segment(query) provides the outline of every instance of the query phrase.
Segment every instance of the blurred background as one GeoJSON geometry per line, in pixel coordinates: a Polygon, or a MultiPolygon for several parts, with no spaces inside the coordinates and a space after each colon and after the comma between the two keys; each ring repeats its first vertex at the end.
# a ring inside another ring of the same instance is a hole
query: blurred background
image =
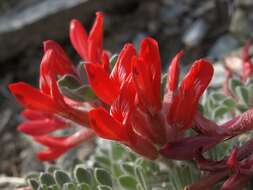
{"type": "Polygon", "coordinates": [[[73,18],[80,19],[88,31],[93,23],[97,9],[105,13],[104,36],[104,47],[114,53],[118,52],[125,42],[133,42],[137,48],[140,41],[144,36],[152,36],[159,42],[164,69],[167,69],[170,60],[174,54],[183,48],[186,52],[183,61],[185,65],[190,64],[194,59],[206,57],[214,61],[222,59],[226,54],[239,48],[249,39],[253,36],[253,0],[247,0],[134,0],[17,0],[0,0],[0,153],[0,175],[13,176],[20,176],[27,173],[31,170],[42,170],[42,165],[34,160],[34,153],[30,148],[30,143],[16,131],[16,126],[21,119],[18,115],[21,109],[7,90],[6,85],[12,82],[25,81],[36,86],[38,82],[38,73],[40,61],[43,53],[42,44],[43,40],[52,39],[58,41],[77,64],[80,59],[71,46],[68,35],[69,22],[73,18]]]}

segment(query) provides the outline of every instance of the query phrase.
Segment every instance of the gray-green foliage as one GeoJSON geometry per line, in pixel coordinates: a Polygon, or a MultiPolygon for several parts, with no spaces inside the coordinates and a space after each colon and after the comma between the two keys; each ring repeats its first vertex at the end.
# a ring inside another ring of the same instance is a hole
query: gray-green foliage
{"type": "Polygon", "coordinates": [[[187,185],[190,184],[199,179],[200,174],[196,167],[193,163],[167,161],[159,159],[159,160],[155,162],[144,159],[118,144],[114,143],[109,143],[109,146],[105,146],[104,148],[98,147],[94,155],[87,161],[92,163],[89,167],[88,164],[78,164],[70,171],[64,171],[54,166],[49,167],[45,172],[28,176],[27,181],[33,190],[47,189],[48,190],[125,190],[149,190],[153,189],[166,190],[168,189],[173,190],[180,190],[187,185]]]}

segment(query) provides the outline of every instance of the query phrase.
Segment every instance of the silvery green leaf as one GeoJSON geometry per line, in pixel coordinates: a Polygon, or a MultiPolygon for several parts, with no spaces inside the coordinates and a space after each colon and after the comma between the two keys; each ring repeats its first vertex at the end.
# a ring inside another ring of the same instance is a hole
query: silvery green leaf
{"type": "Polygon", "coordinates": [[[126,190],[136,190],[136,187],[138,183],[136,179],[132,176],[126,175],[122,175],[124,176],[120,176],[118,179],[119,183],[123,189],[124,188],[126,190]]]}
{"type": "Polygon", "coordinates": [[[101,168],[96,168],[94,174],[95,178],[99,184],[108,186],[112,187],[112,179],[110,174],[105,170],[101,168]]]}
{"type": "Polygon", "coordinates": [[[48,186],[56,184],[56,183],[52,175],[48,173],[41,173],[40,177],[39,178],[41,184],[44,184],[48,186]]]}
{"type": "Polygon", "coordinates": [[[93,182],[93,178],[91,173],[89,169],[84,168],[84,166],[82,165],[77,165],[74,170],[74,176],[78,183],[85,183],[91,186],[92,186],[93,182]]]}
{"type": "Polygon", "coordinates": [[[66,183],[70,182],[71,180],[68,174],[66,174],[68,173],[60,170],[58,170],[54,172],[54,177],[56,181],[57,185],[59,185],[61,187],[66,183]]]}
{"type": "Polygon", "coordinates": [[[235,90],[236,94],[239,99],[241,103],[247,105],[249,100],[249,93],[247,89],[248,88],[246,88],[242,86],[237,86],[235,90]]]}

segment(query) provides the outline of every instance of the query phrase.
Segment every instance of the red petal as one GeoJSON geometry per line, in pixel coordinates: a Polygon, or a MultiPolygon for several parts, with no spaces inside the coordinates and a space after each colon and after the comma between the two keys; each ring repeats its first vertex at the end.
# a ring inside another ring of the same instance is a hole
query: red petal
{"type": "Polygon", "coordinates": [[[102,66],[98,64],[85,64],[85,68],[87,72],[89,82],[92,88],[96,94],[101,100],[110,105],[112,104],[112,103],[118,95],[119,93],[119,86],[112,80],[110,80],[108,73],[106,73],[102,66]]]}
{"type": "Polygon", "coordinates": [[[47,112],[52,113],[56,113],[63,110],[50,98],[50,97],[44,94],[43,94],[38,90],[27,84],[22,82],[17,82],[19,83],[14,83],[9,85],[9,88],[11,92],[16,98],[20,104],[27,108],[32,109],[39,111],[47,112]]]}
{"type": "Polygon", "coordinates": [[[132,114],[135,108],[135,97],[136,93],[133,82],[131,81],[125,81],[123,85],[119,95],[113,103],[110,110],[110,113],[112,116],[113,117],[124,125],[130,121],[131,119],[132,114]]]}
{"type": "Polygon", "coordinates": [[[157,42],[151,38],[147,38],[143,40],[141,44],[140,57],[139,59],[133,59],[133,75],[137,90],[139,98],[144,107],[150,111],[151,113],[155,113],[161,109],[160,85],[161,75],[161,68],[159,50],[157,42]]]}
{"type": "Polygon", "coordinates": [[[126,137],[125,130],[124,126],[122,125],[111,117],[109,113],[103,108],[96,108],[98,109],[94,109],[89,112],[89,116],[91,128],[94,130],[97,135],[103,138],[111,140],[122,141],[126,141],[126,137]]]}
{"type": "Polygon", "coordinates": [[[22,111],[21,115],[27,119],[30,120],[39,120],[47,118],[54,118],[55,116],[53,114],[47,113],[42,112],[29,109],[24,109],[26,110],[22,111]]]}
{"type": "Polygon", "coordinates": [[[110,52],[104,51],[102,53],[102,65],[105,71],[109,73],[110,69],[109,56],[110,58],[109,53],[110,52]]]}
{"type": "Polygon", "coordinates": [[[169,90],[173,92],[176,90],[178,85],[180,72],[180,59],[183,55],[184,53],[185,52],[181,51],[180,52],[176,54],[176,55],[172,60],[168,70],[168,79],[167,83],[168,87],[167,86],[168,90],[169,90]]]}
{"type": "Polygon", "coordinates": [[[62,48],[59,44],[54,41],[50,40],[48,40],[43,43],[45,53],[47,52],[45,51],[52,50],[54,53],[52,58],[51,56],[52,65],[51,69],[53,69],[55,73],[56,73],[60,75],[71,74],[75,75],[75,69],[71,61],[62,48]]]}
{"type": "Polygon", "coordinates": [[[116,63],[111,73],[110,78],[117,82],[119,85],[120,86],[129,76],[131,72],[132,67],[132,63],[131,61],[134,55],[135,57],[136,55],[136,51],[133,45],[131,44],[126,44],[120,53],[116,63]]]}
{"type": "Polygon", "coordinates": [[[60,157],[60,156],[64,154],[65,150],[59,149],[47,149],[49,150],[42,151],[37,154],[37,159],[43,161],[51,161],[55,160],[60,157]]]}
{"type": "Polygon", "coordinates": [[[167,119],[169,124],[173,125],[175,127],[180,130],[183,130],[191,127],[193,118],[197,110],[198,104],[199,99],[208,85],[213,75],[213,66],[208,62],[204,60],[197,60],[193,65],[191,69],[185,77],[180,86],[177,95],[173,98],[169,113],[167,119]]]}
{"type": "Polygon", "coordinates": [[[96,12],[96,19],[90,32],[88,39],[89,53],[89,61],[93,63],[101,63],[102,50],[103,44],[103,14],[100,12],[96,12]]]}
{"type": "Polygon", "coordinates": [[[85,29],[82,25],[81,22],[75,19],[74,18],[71,22],[70,27],[70,32],[69,30],[70,35],[70,39],[73,46],[83,60],[88,61],[88,37],[87,33],[85,29]]]}
{"type": "Polygon", "coordinates": [[[46,135],[42,136],[35,136],[34,135],[33,140],[41,144],[51,148],[62,149],[66,149],[70,147],[66,145],[64,141],[68,138],[67,136],[61,137],[57,137],[46,135]]]}
{"type": "Polygon", "coordinates": [[[18,130],[26,134],[34,136],[44,135],[59,129],[62,129],[68,127],[65,123],[59,120],[54,119],[44,119],[42,120],[36,120],[23,122],[23,123],[19,125],[18,130]]]}

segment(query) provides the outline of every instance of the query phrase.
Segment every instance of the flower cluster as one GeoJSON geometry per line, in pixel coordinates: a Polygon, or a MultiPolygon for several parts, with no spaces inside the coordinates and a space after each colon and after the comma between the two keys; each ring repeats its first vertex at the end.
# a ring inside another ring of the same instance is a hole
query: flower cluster
{"type": "MultiPolygon", "coordinates": [[[[22,132],[31,136],[37,142],[48,147],[46,151],[39,152],[38,157],[42,160],[54,160],[70,149],[80,144],[94,135],[107,139],[120,142],[136,152],[150,159],[156,159],[160,154],[168,159],[181,160],[196,160],[202,170],[210,172],[208,176],[189,188],[194,190],[213,185],[227,177],[222,189],[237,189],[245,185],[252,175],[252,153],[252,142],[250,141],[242,147],[234,150],[229,156],[220,161],[207,160],[202,154],[219,143],[251,130],[253,125],[253,110],[251,109],[223,124],[219,125],[203,116],[199,109],[199,100],[211,81],[213,74],[213,66],[208,60],[202,59],[195,61],[183,80],[180,83],[180,60],[183,55],[183,51],[179,52],[172,60],[168,70],[165,88],[162,84],[161,73],[161,61],[158,43],[151,37],[143,38],[138,53],[133,44],[127,43],[120,52],[113,68],[109,61],[110,53],[103,49],[103,15],[99,11],[89,35],[78,20],[72,20],[70,26],[70,39],[73,46],[85,63],[81,66],[81,70],[75,67],[62,48],[55,41],[45,41],[44,46],[44,54],[40,67],[40,85],[39,89],[34,88],[27,84],[22,82],[11,84],[9,89],[19,102],[26,108],[22,115],[27,119],[17,128],[22,132]],[[77,131],[68,136],[58,136],[53,133],[58,130],[64,130],[74,126],[77,131]],[[88,83],[85,82],[82,70],[86,69],[88,83]],[[188,128],[195,132],[191,135],[187,134],[188,128]]],[[[251,76],[253,70],[249,55],[245,53],[244,58],[244,78],[251,76]]]]}

